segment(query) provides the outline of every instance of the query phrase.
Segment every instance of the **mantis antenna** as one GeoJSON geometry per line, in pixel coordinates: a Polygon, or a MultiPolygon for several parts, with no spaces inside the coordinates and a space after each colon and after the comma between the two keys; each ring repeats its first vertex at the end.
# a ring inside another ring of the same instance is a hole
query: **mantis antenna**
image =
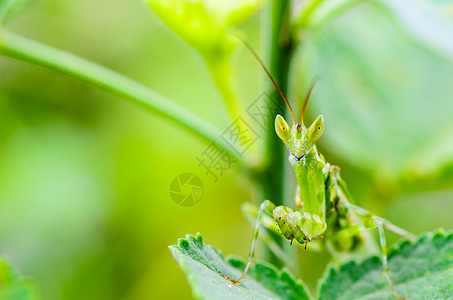
{"type": "Polygon", "coordinates": [[[315,84],[316,84],[319,79],[318,77],[315,77],[312,81],[305,97],[303,106],[301,114],[301,123],[304,124],[304,123],[303,119],[305,110],[310,96],[315,84]]]}
{"type": "Polygon", "coordinates": [[[295,124],[295,120],[292,108],[278,85],[269,71],[266,67],[265,65],[258,55],[254,50],[248,43],[247,41],[242,38],[243,37],[238,36],[238,37],[258,61],[268,76],[271,80],[288,107],[292,118],[293,124],[295,124]]]}

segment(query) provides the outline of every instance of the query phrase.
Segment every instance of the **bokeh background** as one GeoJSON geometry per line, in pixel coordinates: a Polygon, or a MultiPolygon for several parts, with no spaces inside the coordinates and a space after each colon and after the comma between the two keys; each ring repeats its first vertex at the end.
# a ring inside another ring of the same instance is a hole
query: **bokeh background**
{"type": "MultiPolygon", "coordinates": [[[[37,66],[0,56],[0,251],[24,274],[37,279],[43,299],[191,299],[191,292],[183,274],[167,247],[186,234],[201,232],[206,242],[227,253],[247,257],[252,228],[241,214],[240,204],[259,201],[251,182],[235,166],[216,182],[197,166],[196,157],[209,145],[180,126],[89,85],[37,66]],[[205,184],[203,199],[195,207],[185,208],[174,205],[169,196],[170,181],[184,171],[197,174],[205,184]]],[[[326,130],[319,147],[329,161],[340,166],[356,202],[414,233],[453,227],[453,84],[453,48],[448,48],[453,36],[441,36],[453,19],[452,6],[448,1],[426,1],[445,21],[442,26],[414,15],[404,22],[397,22],[395,15],[373,1],[357,5],[303,37],[292,64],[289,95],[304,91],[314,74],[323,78],[314,91],[307,118],[323,113],[326,120],[326,130]],[[439,46],[439,40],[448,44],[439,46]]],[[[174,33],[142,2],[121,0],[41,0],[6,25],[9,31],[78,55],[122,73],[183,105],[221,129],[226,129],[232,121],[202,57],[174,33]]],[[[267,89],[262,71],[247,51],[239,47],[232,60],[234,89],[244,110],[267,89]]],[[[330,255],[308,253],[300,249],[299,254],[302,267],[298,274],[314,289],[330,255]]],[[[259,52],[260,22],[267,3],[238,28],[259,52]]]]}

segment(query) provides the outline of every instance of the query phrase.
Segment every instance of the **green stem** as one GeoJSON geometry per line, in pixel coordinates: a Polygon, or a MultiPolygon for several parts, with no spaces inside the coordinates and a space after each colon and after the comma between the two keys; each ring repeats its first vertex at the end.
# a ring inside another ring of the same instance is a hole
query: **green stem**
{"type": "MultiPolygon", "coordinates": [[[[290,40],[289,31],[284,30],[290,26],[284,23],[290,21],[287,18],[289,0],[272,0],[270,7],[270,20],[265,36],[269,38],[266,43],[267,47],[269,69],[274,78],[277,82],[284,93],[286,94],[290,54],[290,40]]],[[[274,119],[269,119],[267,127],[268,127],[266,139],[266,155],[263,163],[263,167],[262,171],[264,184],[264,198],[271,200],[274,204],[279,205],[283,204],[283,186],[282,188],[284,159],[283,144],[274,131],[274,119]]],[[[279,99],[281,95],[274,94],[275,99],[279,99]]]]}
{"type": "MultiPolygon", "coordinates": [[[[277,82],[284,93],[286,94],[290,56],[291,42],[288,10],[289,0],[272,0],[269,4],[269,9],[263,34],[266,39],[265,43],[269,69],[274,78],[277,82]]],[[[260,176],[263,195],[264,199],[271,200],[275,205],[283,205],[284,174],[285,158],[283,144],[278,138],[274,130],[274,120],[270,119],[267,126],[267,132],[265,150],[266,154],[260,176]]],[[[270,253],[270,261],[278,266],[281,265],[281,261],[270,253]]],[[[274,94],[275,99],[280,99],[279,94],[274,94]]]]}
{"type": "Polygon", "coordinates": [[[238,102],[234,93],[231,86],[230,79],[231,74],[230,67],[230,63],[229,56],[223,57],[213,60],[208,58],[206,60],[212,76],[214,80],[233,119],[236,120],[240,115],[240,110],[238,102]]]}
{"type": "Polygon", "coordinates": [[[208,142],[213,141],[238,161],[241,166],[246,166],[246,163],[242,157],[236,153],[232,147],[221,138],[221,131],[216,128],[211,124],[173,101],[157,93],[151,89],[124,76],[109,69],[68,53],[18,36],[1,30],[0,33],[0,54],[17,59],[45,67],[101,88],[111,93],[119,96],[146,109],[159,114],[164,117],[172,121],[181,125],[208,142]]]}

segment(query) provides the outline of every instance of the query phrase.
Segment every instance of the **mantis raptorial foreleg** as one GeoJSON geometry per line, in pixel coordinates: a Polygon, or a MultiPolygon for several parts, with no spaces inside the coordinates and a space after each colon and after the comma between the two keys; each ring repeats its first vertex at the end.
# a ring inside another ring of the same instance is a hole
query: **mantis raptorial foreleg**
{"type": "Polygon", "coordinates": [[[263,221],[264,212],[271,216],[277,224],[280,232],[284,237],[292,242],[295,240],[301,244],[305,244],[305,249],[308,242],[311,242],[312,239],[319,239],[324,237],[320,235],[325,231],[326,224],[318,215],[300,211],[296,211],[286,206],[276,206],[268,200],[266,200],[261,204],[253,232],[253,238],[248,261],[244,270],[241,276],[238,280],[233,280],[230,278],[226,278],[236,284],[238,284],[245,278],[254,259],[256,243],[258,238],[259,231],[263,221]]]}
{"type": "MultiPolygon", "coordinates": [[[[274,219],[272,215],[268,214],[262,214],[260,218],[260,228],[266,229],[264,231],[260,229],[259,234],[259,238],[269,249],[275,256],[280,258],[285,264],[289,266],[293,263],[290,258],[283,250],[281,246],[276,243],[270,233],[274,233],[280,235],[281,233],[280,229],[274,219]]],[[[244,203],[242,206],[242,213],[251,224],[252,226],[256,224],[260,208],[250,203],[244,203]]],[[[309,248],[306,248],[310,251],[320,251],[325,248],[319,242],[321,241],[320,237],[312,242],[309,248]]]]}

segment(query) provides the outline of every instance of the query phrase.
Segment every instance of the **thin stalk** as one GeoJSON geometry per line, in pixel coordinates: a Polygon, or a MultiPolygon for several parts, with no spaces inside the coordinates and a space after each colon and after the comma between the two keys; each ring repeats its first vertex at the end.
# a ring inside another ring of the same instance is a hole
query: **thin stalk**
{"type": "Polygon", "coordinates": [[[212,76],[223,99],[230,113],[231,117],[235,120],[239,118],[240,114],[240,107],[230,82],[231,73],[230,66],[230,61],[229,57],[225,58],[223,57],[215,60],[207,58],[206,61],[212,76]]]}
{"type": "Polygon", "coordinates": [[[242,167],[246,167],[246,163],[242,157],[227,143],[221,137],[221,131],[211,124],[180,105],[162,95],[143,85],[109,69],[63,51],[41,44],[7,32],[2,29],[0,33],[0,54],[6,56],[41,66],[58,72],[98,87],[160,115],[184,127],[199,137],[209,142],[215,141],[215,143],[221,147],[239,163],[242,167]]]}

